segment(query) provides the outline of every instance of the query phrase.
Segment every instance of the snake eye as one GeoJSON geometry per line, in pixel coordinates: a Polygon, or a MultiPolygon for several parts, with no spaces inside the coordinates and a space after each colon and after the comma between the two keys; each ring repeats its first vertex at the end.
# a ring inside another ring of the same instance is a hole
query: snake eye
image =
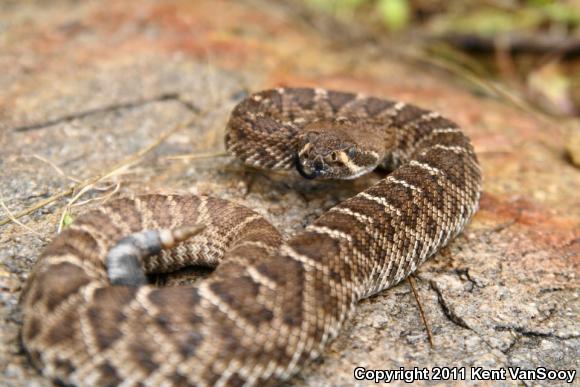
{"type": "Polygon", "coordinates": [[[347,154],[349,158],[353,158],[356,154],[356,147],[353,146],[351,147],[347,150],[347,154]]]}

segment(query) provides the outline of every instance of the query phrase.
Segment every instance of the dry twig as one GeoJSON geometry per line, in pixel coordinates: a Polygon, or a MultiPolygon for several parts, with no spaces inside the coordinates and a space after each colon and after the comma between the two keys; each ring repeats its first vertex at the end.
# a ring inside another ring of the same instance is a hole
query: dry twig
{"type": "Polygon", "coordinates": [[[168,156],[165,158],[168,160],[192,160],[203,159],[219,157],[224,157],[230,155],[226,152],[222,151],[223,152],[217,152],[201,154],[187,154],[168,156]]]}
{"type": "Polygon", "coordinates": [[[407,279],[409,283],[417,303],[421,318],[424,324],[427,334],[431,349],[434,348],[434,345],[432,333],[424,312],[415,283],[414,277],[411,274],[407,279]]]}

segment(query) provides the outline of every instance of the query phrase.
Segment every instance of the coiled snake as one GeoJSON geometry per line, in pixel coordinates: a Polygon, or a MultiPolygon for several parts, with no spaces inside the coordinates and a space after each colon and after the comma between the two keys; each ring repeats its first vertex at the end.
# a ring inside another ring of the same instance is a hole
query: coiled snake
{"type": "Polygon", "coordinates": [[[477,209],[481,186],[480,168],[469,140],[454,123],[436,114],[408,104],[350,93],[313,89],[286,88],[255,93],[234,107],[227,129],[226,148],[246,164],[269,169],[296,169],[306,178],[353,178],[382,165],[394,171],[375,185],[330,209],[302,232],[284,243],[275,227],[249,209],[212,197],[151,195],[115,200],[78,218],[44,250],[29,279],[22,298],[24,321],[21,338],[33,364],[51,379],[74,385],[241,385],[274,384],[293,376],[306,362],[319,356],[327,342],[336,336],[358,301],[398,283],[460,232],[477,209]],[[158,287],[146,283],[144,273],[169,272],[190,264],[216,268],[208,278],[192,286],[158,287]]]}

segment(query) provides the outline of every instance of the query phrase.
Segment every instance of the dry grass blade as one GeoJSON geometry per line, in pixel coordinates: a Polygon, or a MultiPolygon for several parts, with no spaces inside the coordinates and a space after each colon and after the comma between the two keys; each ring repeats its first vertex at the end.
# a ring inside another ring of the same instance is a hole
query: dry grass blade
{"type": "Polygon", "coordinates": [[[74,197],[69,200],[63,211],[58,224],[57,233],[60,233],[65,226],[66,221],[67,217],[71,215],[71,208],[74,206],[79,206],[84,205],[95,200],[102,199],[103,201],[114,195],[119,189],[121,184],[117,183],[114,187],[113,191],[101,197],[97,198],[92,198],[79,203],[76,202],[87,192],[92,189],[94,189],[94,185],[89,185],[80,190],[74,197]]]}
{"type": "Polygon", "coordinates": [[[422,62],[453,74],[463,79],[487,93],[507,102],[524,112],[546,124],[551,128],[558,131],[562,131],[564,126],[568,128],[569,124],[566,120],[558,119],[548,116],[535,108],[520,94],[500,84],[489,81],[480,75],[468,66],[463,66],[444,59],[435,57],[424,51],[415,52],[410,50],[405,50],[400,52],[402,56],[418,63],[422,62]]]}
{"type": "Polygon", "coordinates": [[[100,201],[104,203],[108,200],[118,192],[121,186],[121,182],[110,185],[106,187],[92,187],[96,190],[106,191],[110,190],[112,191],[101,196],[88,199],[78,202],[70,203],[70,207],[78,207],[83,206],[94,201],[100,201]]]}
{"type": "Polygon", "coordinates": [[[52,168],[60,175],[71,181],[76,183],[80,183],[82,181],[78,179],[66,174],[63,170],[54,163],[51,161],[39,155],[35,154],[30,157],[32,157],[38,160],[47,164],[52,168]]]}
{"type": "Polygon", "coordinates": [[[32,213],[39,209],[44,207],[62,198],[82,190],[114,175],[121,170],[134,164],[161,144],[172,134],[181,129],[189,126],[199,120],[200,116],[191,120],[177,125],[158,136],[152,143],[114,165],[110,168],[92,177],[82,181],[48,198],[38,202],[31,206],[10,216],[0,220],[0,226],[4,225],[19,218],[32,213]]]}
{"type": "Polygon", "coordinates": [[[533,115],[537,115],[539,113],[529,105],[524,99],[510,91],[507,90],[499,85],[486,80],[468,68],[465,68],[455,63],[431,56],[424,53],[411,53],[407,52],[406,54],[415,60],[424,62],[449,72],[462,78],[485,91],[489,94],[500,97],[508,101],[514,106],[533,115]]]}
{"type": "Polygon", "coordinates": [[[8,219],[41,238],[44,239],[44,237],[39,233],[33,229],[19,221],[16,218],[6,205],[1,194],[0,195],[0,205],[5,213],[6,213],[8,219]]]}

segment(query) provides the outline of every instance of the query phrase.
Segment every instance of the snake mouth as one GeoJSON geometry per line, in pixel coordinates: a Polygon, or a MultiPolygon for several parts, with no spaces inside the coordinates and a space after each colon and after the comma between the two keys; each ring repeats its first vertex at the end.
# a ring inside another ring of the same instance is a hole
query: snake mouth
{"type": "Polygon", "coordinates": [[[294,162],[297,170],[299,174],[303,177],[307,179],[313,179],[319,176],[321,171],[316,170],[312,170],[309,174],[304,168],[304,167],[300,161],[299,155],[297,153],[295,156],[294,162]]]}

